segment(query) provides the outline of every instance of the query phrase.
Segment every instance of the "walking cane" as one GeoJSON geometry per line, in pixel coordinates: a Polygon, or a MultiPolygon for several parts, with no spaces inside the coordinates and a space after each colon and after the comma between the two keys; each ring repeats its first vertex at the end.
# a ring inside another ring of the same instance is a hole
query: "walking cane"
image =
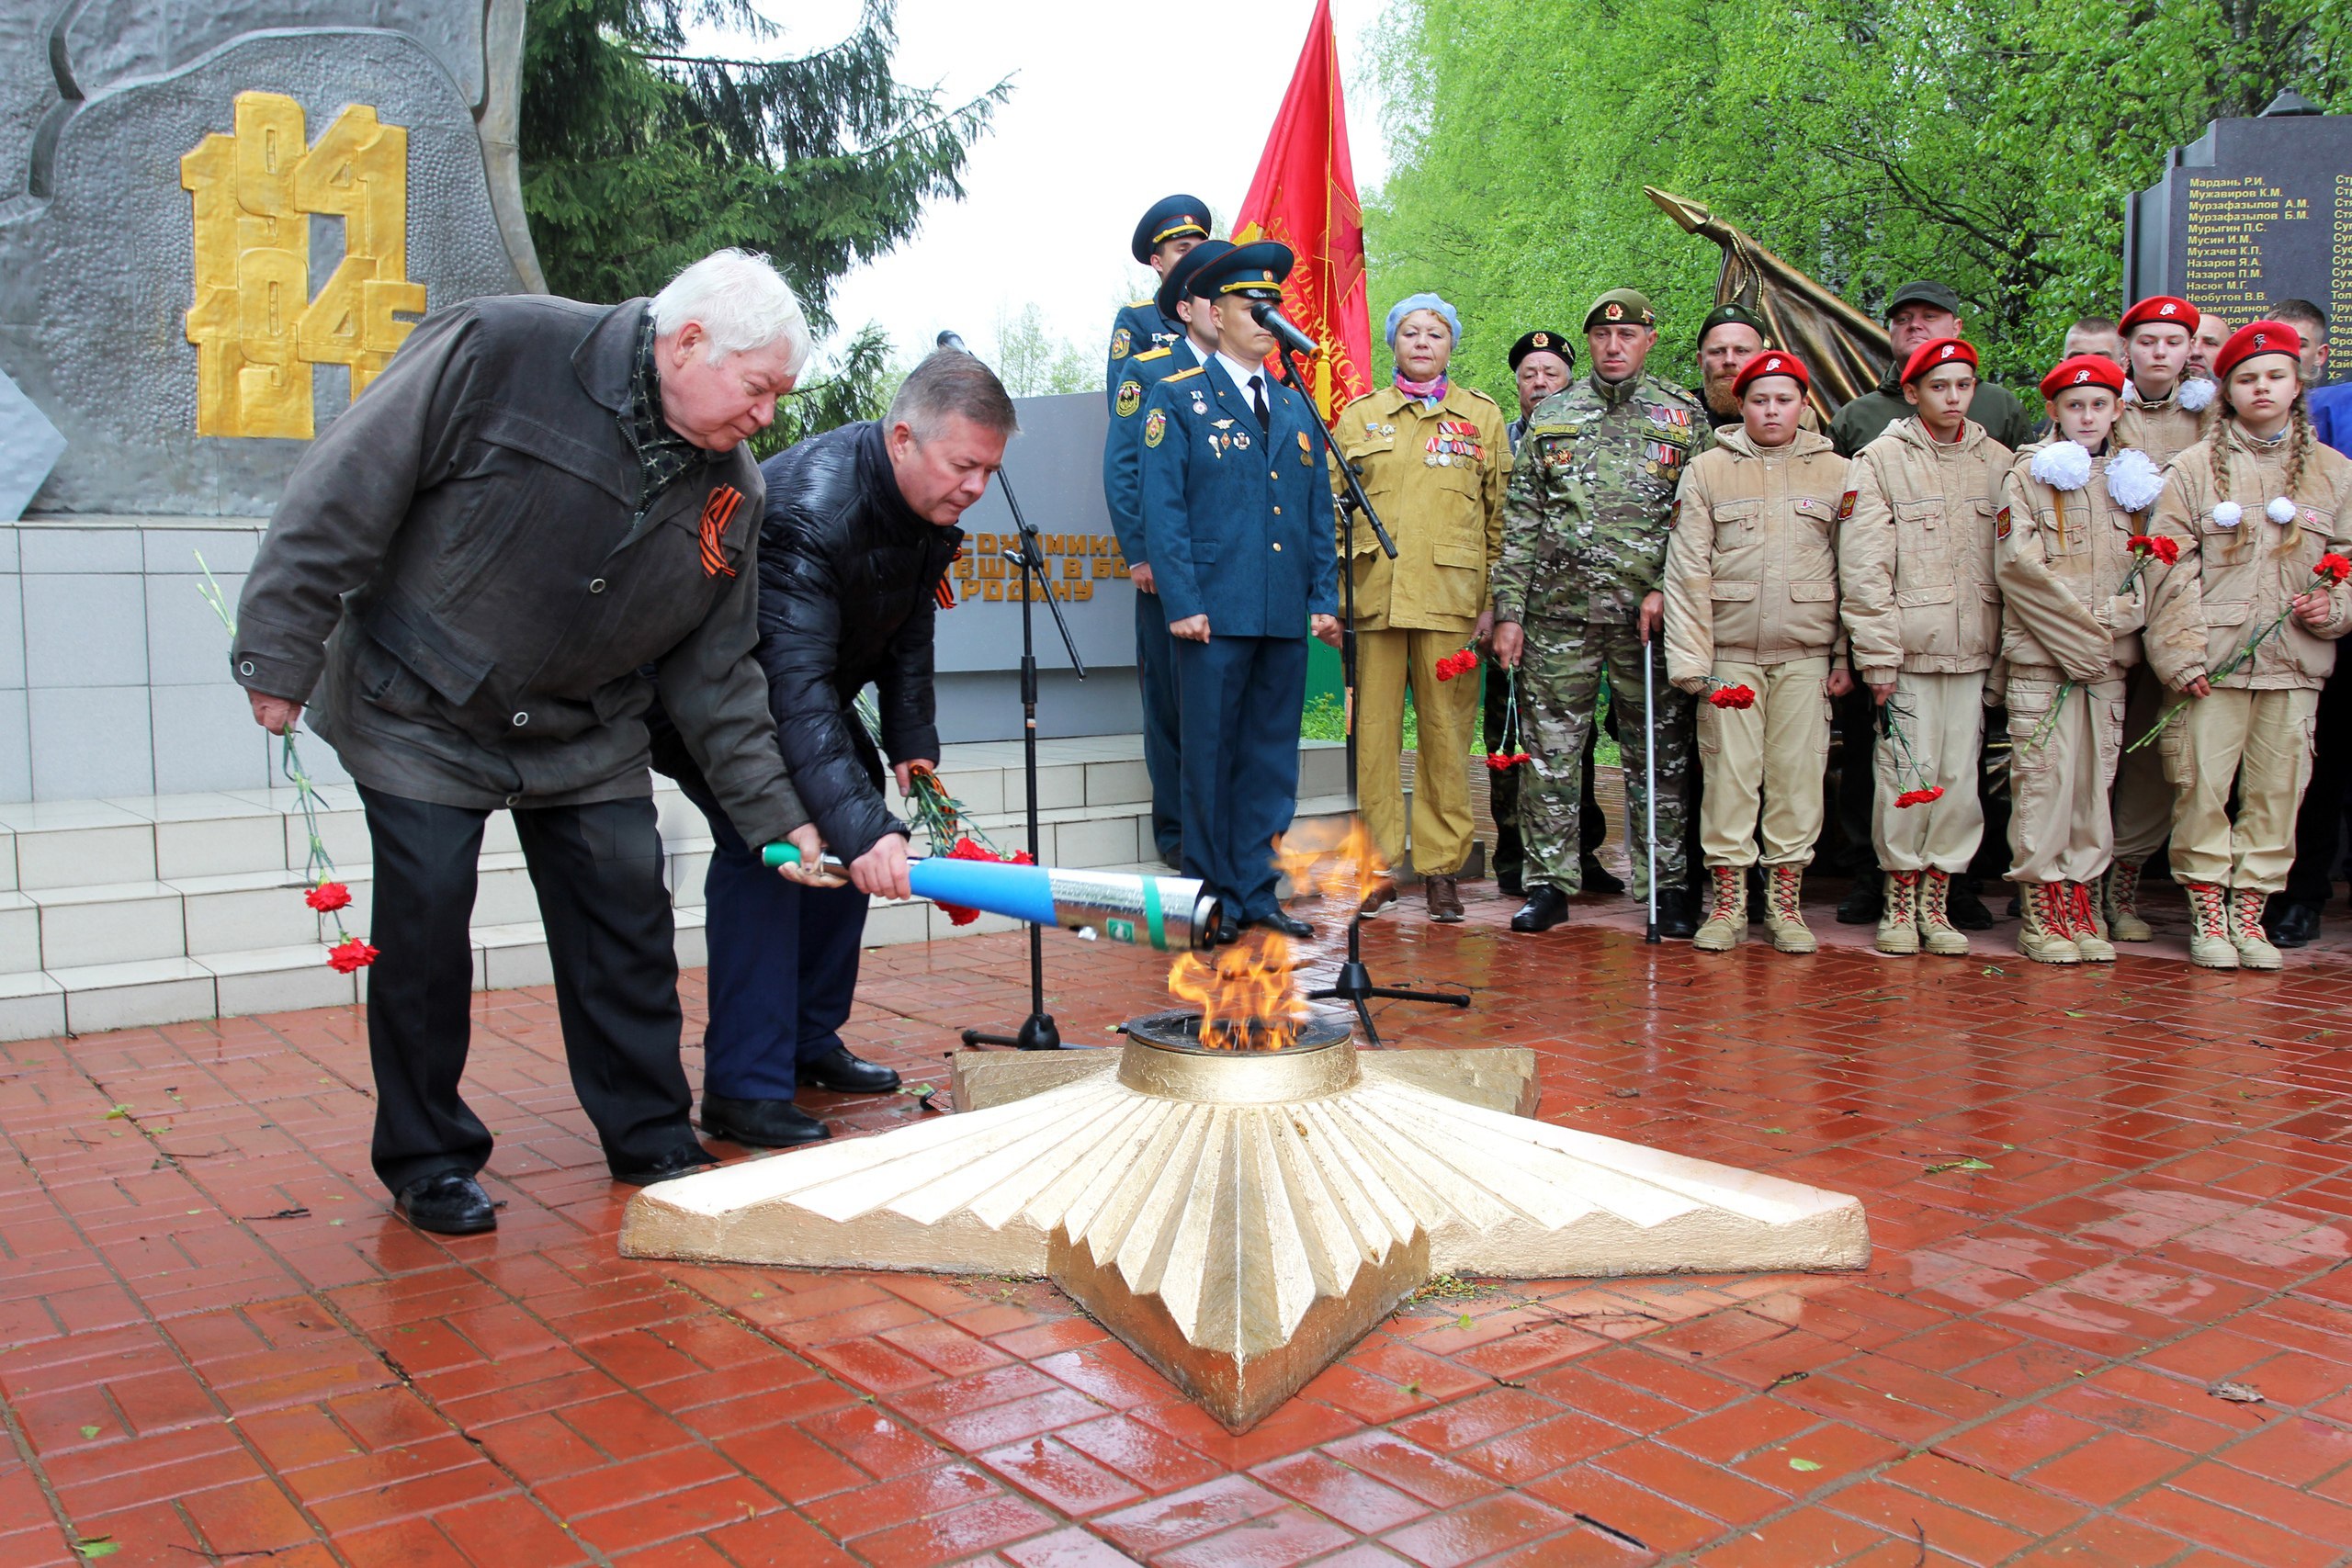
{"type": "Polygon", "coordinates": [[[1653,662],[1653,641],[1644,638],[1645,754],[1645,806],[1647,843],[1647,923],[1645,942],[1652,945],[1661,942],[1657,914],[1657,854],[1655,761],[1656,743],[1653,662]]]}

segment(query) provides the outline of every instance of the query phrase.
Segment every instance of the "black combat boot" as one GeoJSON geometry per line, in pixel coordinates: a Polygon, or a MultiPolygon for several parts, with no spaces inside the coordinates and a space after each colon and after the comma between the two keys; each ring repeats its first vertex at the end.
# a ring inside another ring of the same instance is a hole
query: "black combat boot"
{"type": "Polygon", "coordinates": [[[1534,933],[1547,931],[1567,919],[1569,913],[1568,895],[1551,885],[1537,885],[1530,889],[1525,902],[1510,919],[1510,929],[1515,932],[1534,933]]]}

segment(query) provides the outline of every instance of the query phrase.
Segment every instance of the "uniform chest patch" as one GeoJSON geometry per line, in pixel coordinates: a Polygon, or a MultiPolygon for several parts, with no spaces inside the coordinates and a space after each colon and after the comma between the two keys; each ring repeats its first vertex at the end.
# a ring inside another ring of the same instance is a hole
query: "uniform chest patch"
{"type": "Polygon", "coordinates": [[[1996,522],[1996,539],[2005,540],[2010,536],[2013,527],[2011,508],[2005,504],[1997,513],[1996,522]]]}
{"type": "Polygon", "coordinates": [[[1123,326],[1115,330],[1111,343],[1110,356],[1115,361],[1128,356],[1132,347],[1132,336],[1130,329],[1123,326]]]}
{"type": "Polygon", "coordinates": [[[1154,410],[1147,415],[1144,429],[1144,443],[1147,447],[1155,448],[1161,444],[1165,432],[1167,416],[1164,410],[1154,410]]]}
{"type": "Polygon", "coordinates": [[[1841,524],[1849,520],[1855,510],[1858,491],[1849,489],[1844,492],[1837,510],[1837,520],[1841,524]]]}
{"type": "Polygon", "coordinates": [[[1132,378],[1121,382],[1116,398],[1116,412],[1120,418],[1129,417],[1139,409],[1142,397],[1142,390],[1139,381],[1132,378]]]}

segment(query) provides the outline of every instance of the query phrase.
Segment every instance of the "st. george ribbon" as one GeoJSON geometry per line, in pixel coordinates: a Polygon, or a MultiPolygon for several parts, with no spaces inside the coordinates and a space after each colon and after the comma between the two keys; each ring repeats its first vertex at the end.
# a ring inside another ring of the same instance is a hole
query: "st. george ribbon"
{"type": "MultiPolygon", "coordinates": [[[[984,910],[1040,927],[1057,926],[1088,940],[1101,939],[1165,950],[1204,950],[1212,945],[1218,903],[1196,879],[1049,867],[934,855],[909,861],[909,880],[913,895],[940,903],[984,910]]],[[[762,860],[771,868],[799,863],[799,851],[786,842],[766,844],[762,860]]],[[[840,863],[827,856],[826,864],[838,870],[840,863]]]]}

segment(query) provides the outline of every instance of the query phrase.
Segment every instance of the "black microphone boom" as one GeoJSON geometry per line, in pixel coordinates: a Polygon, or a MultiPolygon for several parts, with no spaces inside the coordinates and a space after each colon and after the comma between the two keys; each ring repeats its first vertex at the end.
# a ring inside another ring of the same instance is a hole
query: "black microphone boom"
{"type": "Polygon", "coordinates": [[[1275,333],[1288,351],[1312,357],[1317,351],[1318,344],[1297,326],[1289,321],[1271,303],[1261,302],[1251,307],[1250,315],[1260,325],[1275,333]]]}

